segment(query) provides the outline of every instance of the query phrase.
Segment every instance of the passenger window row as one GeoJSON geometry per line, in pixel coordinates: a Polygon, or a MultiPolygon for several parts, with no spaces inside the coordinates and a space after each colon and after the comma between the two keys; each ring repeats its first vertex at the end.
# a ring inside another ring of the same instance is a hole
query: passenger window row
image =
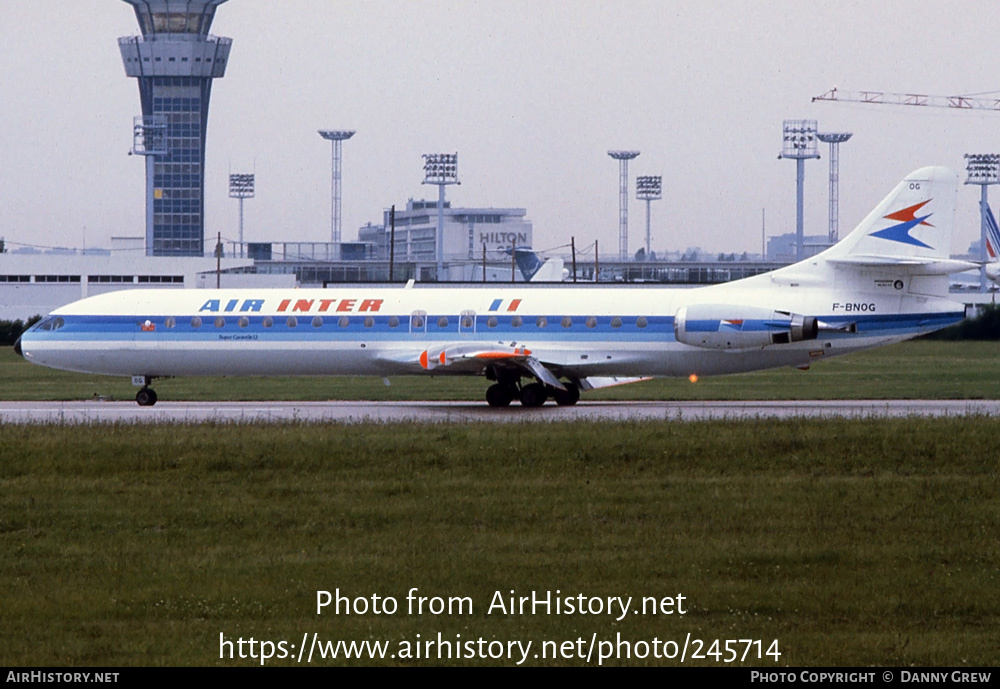
{"type": "MultiPolygon", "coordinates": [[[[190,319],[190,326],[196,329],[206,325],[212,325],[217,328],[225,328],[229,322],[226,317],[220,316],[204,320],[199,316],[195,316],[190,319]]],[[[424,329],[426,321],[423,315],[413,315],[409,321],[412,329],[424,329]]],[[[316,329],[322,327],[327,323],[322,316],[315,316],[310,320],[302,319],[316,329]]],[[[345,315],[337,319],[330,319],[331,324],[335,322],[338,327],[345,328],[351,326],[351,319],[345,315]]],[[[471,329],[474,325],[474,318],[470,316],[462,316],[460,320],[462,329],[471,329]]],[[[290,316],[283,320],[287,328],[295,328],[301,323],[297,316],[290,316]]],[[[443,329],[451,326],[451,318],[442,315],[436,321],[437,327],[443,329]]],[[[558,322],[561,327],[570,329],[574,324],[574,318],[565,315],[558,322]]],[[[266,315],[260,322],[265,329],[275,327],[275,318],[266,315]]],[[[540,316],[535,319],[536,328],[546,328],[549,324],[549,319],[545,316],[540,316]]],[[[589,316],[582,323],[588,328],[595,328],[598,324],[598,317],[589,316]]],[[[247,328],[250,324],[249,318],[243,315],[235,321],[239,328],[247,328]]],[[[520,328],[525,324],[521,316],[513,316],[510,323],[511,327],[520,328]]],[[[387,320],[387,325],[392,328],[400,327],[400,318],[391,315],[387,320]]],[[[497,328],[500,322],[496,316],[489,316],[486,322],[488,328],[497,328]]],[[[640,316],[635,319],[635,327],[646,328],[648,324],[647,317],[640,316]]],[[[163,321],[166,328],[171,329],[176,327],[178,321],[173,317],[168,317],[163,321]]],[[[376,319],[372,316],[366,316],[363,320],[364,327],[369,328],[374,327],[376,319]]],[[[613,317],[610,322],[612,328],[620,328],[624,325],[621,317],[613,317]]]]}

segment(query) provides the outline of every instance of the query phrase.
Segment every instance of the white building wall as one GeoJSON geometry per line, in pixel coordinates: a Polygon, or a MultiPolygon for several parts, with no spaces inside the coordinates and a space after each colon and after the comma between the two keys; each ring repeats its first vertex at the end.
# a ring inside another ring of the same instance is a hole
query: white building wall
{"type": "MultiPolygon", "coordinates": [[[[215,287],[214,275],[216,259],[201,257],[152,257],[108,254],[24,253],[0,253],[0,320],[25,320],[36,315],[43,315],[58,307],[89,296],[124,289],[179,288],[215,287]],[[213,272],[210,284],[203,284],[198,274],[213,272]]],[[[249,259],[221,259],[222,270],[253,265],[249,259]]]]}

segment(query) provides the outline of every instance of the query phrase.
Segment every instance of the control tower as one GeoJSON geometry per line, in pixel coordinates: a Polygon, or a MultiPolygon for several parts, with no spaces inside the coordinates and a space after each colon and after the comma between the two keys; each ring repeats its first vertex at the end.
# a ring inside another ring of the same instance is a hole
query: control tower
{"type": "Polygon", "coordinates": [[[119,46],[127,76],[138,78],[143,118],[154,118],[166,124],[165,145],[153,154],[147,168],[147,213],[146,244],[148,256],[200,256],[204,254],[204,172],[207,119],[212,80],[224,76],[232,41],[228,38],[212,36],[208,33],[216,10],[225,0],[123,0],[134,7],[142,35],[119,38],[119,46]]]}

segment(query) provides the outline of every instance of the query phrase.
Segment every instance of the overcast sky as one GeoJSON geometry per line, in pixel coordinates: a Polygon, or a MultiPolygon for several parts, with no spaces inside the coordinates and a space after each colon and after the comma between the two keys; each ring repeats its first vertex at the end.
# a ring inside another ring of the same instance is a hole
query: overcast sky
{"type": "MultiPolygon", "coordinates": [[[[947,165],[964,177],[964,152],[1000,152],[1000,113],[816,103],[809,99],[833,87],[951,95],[998,90],[1000,15],[995,2],[706,1],[488,0],[475,1],[231,0],[218,9],[211,33],[234,39],[227,74],[214,84],[209,117],[206,183],[206,235],[238,236],[237,202],[228,198],[228,172],[256,171],[257,197],[246,203],[246,240],[329,241],[331,145],[318,136],[317,129],[357,129],[357,135],[343,145],[343,237],[354,239],[359,225],[381,222],[382,209],[412,198],[436,198],[436,188],[422,185],[422,153],[458,151],[461,185],[447,190],[454,205],[524,207],[535,226],[535,249],[600,241],[603,253],[618,252],[618,163],[607,156],[609,148],[642,151],[630,167],[630,253],[644,242],[645,204],[634,200],[635,175],[664,175],[664,200],[653,203],[653,250],[761,251],[761,208],[765,208],[768,235],[794,230],[795,163],[778,159],[783,119],[817,119],[821,130],[854,132],[853,140],[841,146],[841,237],[907,173],[926,164],[947,165]]],[[[144,233],[144,167],[140,157],[129,157],[132,117],[141,113],[136,81],[125,76],[116,38],[139,33],[132,7],[118,0],[0,0],[0,236],[15,244],[107,247],[110,237],[144,233]]],[[[827,233],[827,155],[806,164],[806,233],[827,233]]],[[[954,251],[963,251],[978,234],[977,187],[961,187],[954,251]]]]}

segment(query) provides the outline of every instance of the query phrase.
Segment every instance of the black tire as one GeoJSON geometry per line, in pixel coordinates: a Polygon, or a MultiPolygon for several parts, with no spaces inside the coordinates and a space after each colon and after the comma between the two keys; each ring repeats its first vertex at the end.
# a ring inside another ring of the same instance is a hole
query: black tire
{"type": "Polygon", "coordinates": [[[557,404],[561,406],[571,406],[576,404],[580,397],[580,390],[574,383],[565,383],[566,391],[555,389],[553,392],[553,396],[557,404]]]}
{"type": "Polygon", "coordinates": [[[537,383],[532,383],[521,388],[520,398],[521,404],[525,407],[533,408],[540,407],[544,404],[548,397],[548,393],[544,385],[537,383]]]}
{"type": "Polygon", "coordinates": [[[141,388],[136,395],[136,401],[139,406],[154,406],[157,400],[157,395],[152,389],[146,388],[141,388]]]}
{"type": "Polygon", "coordinates": [[[509,387],[499,384],[494,384],[487,389],[486,394],[486,399],[490,407],[500,408],[509,406],[513,398],[513,392],[509,387]]]}

